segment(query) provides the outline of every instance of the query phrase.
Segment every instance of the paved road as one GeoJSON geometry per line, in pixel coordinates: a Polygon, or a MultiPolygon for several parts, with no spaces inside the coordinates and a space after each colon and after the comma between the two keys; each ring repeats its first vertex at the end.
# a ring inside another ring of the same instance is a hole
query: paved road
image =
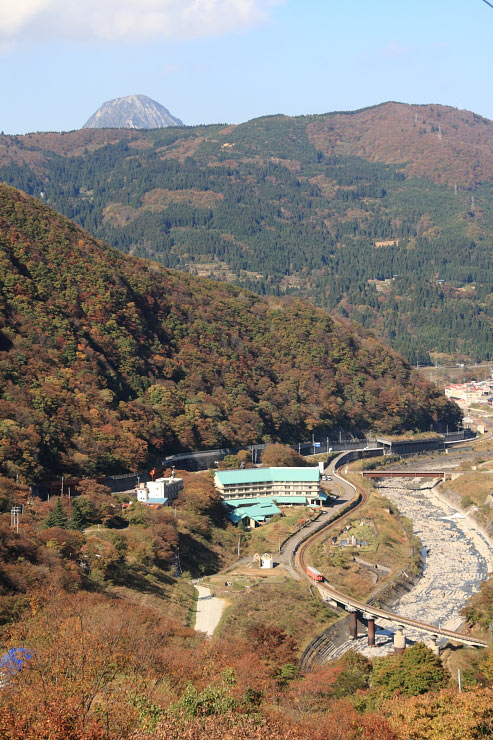
{"type": "Polygon", "coordinates": [[[195,630],[203,632],[210,636],[213,634],[219,622],[227,602],[222,599],[212,596],[210,588],[199,585],[194,585],[198,592],[197,608],[195,626],[195,630]]]}
{"type": "Polygon", "coordinates": [[[318,519],[307,526],[302,528],[299,532],[291,536],[282,546],[281,553],[275,556],[276,560],[284,565],[294,579],[300,580],[300,576],[291,563],[295,551],[300,542],[305,539],[308,535],[327,525],[324,520],[329,521],[333,516],[337,512],[344,507],[357,496],[357,492],[347,483],[344,480],[337,478],[333,467],[334,462],[324,471],[333,477],[332,489],[338,492],[338,497],[333,505],[323,510],[327,513],[319,515],[318,519]]]}

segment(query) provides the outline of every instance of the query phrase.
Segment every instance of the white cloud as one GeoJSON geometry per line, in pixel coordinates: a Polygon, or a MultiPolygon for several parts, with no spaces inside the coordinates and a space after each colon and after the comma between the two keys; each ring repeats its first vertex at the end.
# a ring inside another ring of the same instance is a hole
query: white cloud
{"type": "Polygon", "coordinates": [[[67,39],[121,41],[139,41],[160,37],[178,39],[185,39],[222,35],[267,22],[270,8],[286,0],[0,0],[0,42],[21,40],[26,41],[36,41],[46,39],[67,39]]]}
{"type": "Polygon", "coordinates": [[[45,9],[49,4],[49,0],[4,0],[0,6],[0,36],[7,37],[14,35],[19,32],[26,23],[32,18],[45,9]]]}

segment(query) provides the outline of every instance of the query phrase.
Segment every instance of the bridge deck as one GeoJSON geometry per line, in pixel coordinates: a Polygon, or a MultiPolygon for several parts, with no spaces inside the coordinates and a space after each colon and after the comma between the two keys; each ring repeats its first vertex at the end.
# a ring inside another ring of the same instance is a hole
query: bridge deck
{"type": "Polygon", "coordinates": [[[487,647],[489,642],[478,638],[451,630],[441,628],[434,625],[393,613],[353,599],[332,588],[326,583],[322,583],[318,586],[325,591],[330,599],[345,607],[348,607],[398,625],[407,625],[431,635],[448,637],[456,642],[479,647],[487,647]]]}
{"type": "Polygon", "coordinates": [[[435,479],[437,478],[443,480],[445,479],[445,472],[441,471],[407,471],[385,470],[376,470],[374,471],[363,471],[362,474],[364,478],[418,478],[435,479]]]}

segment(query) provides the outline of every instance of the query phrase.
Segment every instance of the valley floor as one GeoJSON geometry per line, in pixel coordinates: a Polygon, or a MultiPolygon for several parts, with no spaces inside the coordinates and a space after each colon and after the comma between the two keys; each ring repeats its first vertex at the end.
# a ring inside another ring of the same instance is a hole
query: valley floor
{"type": "MultiPolygon", "coordinates": [[[[463,621],[460,612],[472,594],[479,590],[479,584],[486,578],[493,559],[493,548],[473,527],[468,519],[460,518],[455,510],[443,501],[430,489],[414,490],[407,487],[404,479],[398,481],[394,479],[378,487],[413,523],[413,528],[423,544],[425,560],[424,571],[415,588],[403,597],[393,609],[396,613],[457,631],[463,621]]],[[[377,634],[377,648],[367,648],[366,637],[352,643],[351,647],[371,657],[393,651],[392,637],[385,630],[377,634]]],[[[406,628],[406,638],[411,641],[423,640],[422,633],[406,628]]]]}

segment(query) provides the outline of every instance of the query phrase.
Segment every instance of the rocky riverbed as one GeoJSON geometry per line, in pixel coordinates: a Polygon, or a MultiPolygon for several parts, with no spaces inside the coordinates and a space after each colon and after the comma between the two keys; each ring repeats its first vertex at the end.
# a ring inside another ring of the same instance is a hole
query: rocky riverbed
{"type": "MultiPolygon", "coordinates": [[[[460,612],[470,596],[479,589],[479,585],[486,577],[493,564],[493,548],[474,528],[472,522],[467,518],[462,517],[429,489],[412,490],[406,480],[382,481],[379,488],[384,495],[396,505],[400,512],[413,522],[413,529],[423,544],[424,568],[422,576],[413,590],[404,596],[392,609],[396,613],[452,630],[458,630],[462,622],[460,612]]],[[[357,640],[350,645],[370,657],[393,650],[391,634],[380,631],[377,635],[377,648],[366,648],[366,638],[357,640]]],[[[411,642],[430,639],[422,633],[406,627],[406,638],[411,642]]]]}

